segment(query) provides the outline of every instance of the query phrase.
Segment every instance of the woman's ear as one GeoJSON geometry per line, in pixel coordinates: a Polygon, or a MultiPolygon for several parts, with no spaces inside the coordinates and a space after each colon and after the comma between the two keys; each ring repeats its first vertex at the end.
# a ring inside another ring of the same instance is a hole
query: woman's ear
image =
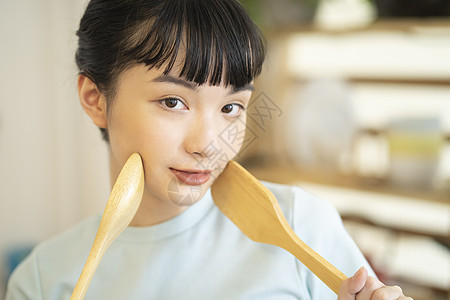
{"type": "Polygon", "coordinates": [[[92,120],[94,124],[100,128],[107,128],[107,105],[106,100],[104,96],[99,90],[96,84],[90,79],[86,76],[80,74],[78,78],[78,92],[81,105],[86,113],[87,113],[92,120]]]}

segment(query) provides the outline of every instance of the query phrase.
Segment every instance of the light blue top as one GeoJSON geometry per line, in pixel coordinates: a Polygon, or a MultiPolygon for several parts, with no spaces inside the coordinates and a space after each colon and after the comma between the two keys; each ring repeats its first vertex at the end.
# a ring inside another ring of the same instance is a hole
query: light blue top
{"type": "MultiPolygon", "coordinates": [[[[166,222],[148,227],[129,227],[113,242],[101,261],[86,295],[86,299],[158,299],[233,299],[253,299],[257,300],[274,299],[336,299],[336,295],[292,255],[279,247],[254,242],[241,233],[237,227],[223,215],[213,203],[210,191],[203,199],[178,216],[166,222]]],[[[8,284],[6,300],[33,299],[53,300],[69,299],[89,253],[100,221],[100,215],[86,220],[64,233],[38,245],[24,262],[15,270],[8,284]]],[[[367,263],[358,249],[343,227],[339,215],[331,205],[307,193],[299,188],[269,183],[263,183],[274,193],[288,221],[301,239],[348,276],[367,263]]]]}

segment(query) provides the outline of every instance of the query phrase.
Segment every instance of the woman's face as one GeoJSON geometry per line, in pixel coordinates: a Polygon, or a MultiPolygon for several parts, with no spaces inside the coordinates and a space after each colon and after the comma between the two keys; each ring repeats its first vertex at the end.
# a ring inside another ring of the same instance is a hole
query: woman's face
{"type": "Polygon", "coordinates": [[[155,68],[149,69],[142,64],[124,72],[120,78],[117,92],[109,110],[107,123],[110,140],[111,158],[111,165],[113,176],[117,176],[119,171],[129,156],[134,152],[138,152],[143,160],[145,175],[145,188],[143,201],[150,201],[155,205],[169,207],[179,207],[191,205],[201,198],[224,168],[228,161],[233,158],[242,145],[245,128],[245,111],[251,95],[252,84],[236,91],[232,87],[203,85],[199,86],[175,75],[177,70],[166,75],[160,70],[155,68]]]}

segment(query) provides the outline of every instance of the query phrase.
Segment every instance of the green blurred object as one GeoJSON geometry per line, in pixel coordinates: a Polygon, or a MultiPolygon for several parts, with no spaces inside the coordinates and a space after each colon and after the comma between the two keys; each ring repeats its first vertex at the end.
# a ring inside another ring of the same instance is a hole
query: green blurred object
{"type": "Polygon", "coordinates": [[[262,29],[271,28],[276,28],[293,27],[301,25],[310,24],[314,19],[317,7],[321,0],[258,0],[242,0],[241,2],[243,6],[247,11],[255,23],[262,29]]]}

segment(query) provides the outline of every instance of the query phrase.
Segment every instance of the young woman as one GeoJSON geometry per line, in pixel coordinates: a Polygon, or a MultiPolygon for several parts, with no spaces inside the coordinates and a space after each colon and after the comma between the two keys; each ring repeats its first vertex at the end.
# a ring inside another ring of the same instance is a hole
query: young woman
{"type": "MultiPolygon", "coordinates": [[[[102,260],[87,293],[87,299],[335,299],[336,295],[288,252],[274,246],[256,243],[247,238],[214,206],[209,189],[226,164],[240,148],[239,143],[230,143],[222,136],[232,127],[240,132],[245,129],[246,110],[253,90],[253,80],[260,73],[265,54],[264,44],[258,30],[236,0],[91,0],[81,21],[78,33],[80,43],[75,57],[79,68],[78,88],[81,105],[101,131],[110,148],[111,181],[114,182],[129,155],[137,151],[143,159],[145,174],[145,188],[141,206],[131,224],[109,248],[102,260]]],[[[374,277],[367,277],[372,272],[358,249],[345,231],[337,213],[331,206],[297,188],[265,183],[277,198],[292,227],[305,242],[349,276],[363,266],[357,273],[342,284],[338,299],[405,299],[399,287],[386,287],[374,277]]],[[[24,299],[69,299],[88,255],[101,217],[95,215],[64,233],[37,246],[32,253],[15,271],[8,285],[7,300],[24,299]]]]}

